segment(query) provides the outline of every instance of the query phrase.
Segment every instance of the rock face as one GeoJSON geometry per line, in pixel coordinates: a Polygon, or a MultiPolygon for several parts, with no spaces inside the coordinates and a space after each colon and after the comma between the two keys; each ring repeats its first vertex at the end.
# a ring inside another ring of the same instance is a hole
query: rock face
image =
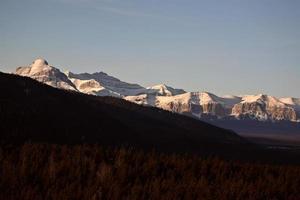
{"type": "Polygon", "coordinates": [[[286,98],[281,98],[280,101],[293,108],[294,108],[295,112],[296,110],[297,119],[300,119],[300,100],[299,98],[295,98],[290,97],[286,98]]]}
{"type": "Polygon", "coordinates": [[[243,97],[242,101],[234,106],[232,110],[232,114],[237,117],[239,118],[243,117],[256,118],[260,120],[283,120],[296,121],[297,119],[296,111],[290,106],[282,102],[278,99],[274,97],[260,94],[261,95],[255,95],[257,96],[250,95],[243,97]]]}
{"type": "Polygon", "coordinates": [[[39,58],[34,61],[31,65],[23,67],[19,67],[17,68],[15,73],[19,75],[24,76],[30,77],[44,83],[54,87],[70,90],[77,90],[75,85],[69,80],[67,76],[58,69],[51,66],[50,66],[46,60],[39,58]]]}
{"type": "Polygon", "coordinates": [[[78,91],[83,93],[101,96],[112,96],[124,99],[141,105],[158,107],[173,112],[180,113],[197,118],[206,119],[250,119],[264,121],[279,121],[283,120],[292,121],[300,121],[300,99],[290,97],[278,99],[274,97],[262,94],[258,95],[232,96],[228,96],[220,97],[208,92],[187,92],[181,89],[176,89],[164,84],[161,84],[146,88],[136,84],[127,83],[101,72],[91,74],[87,73],[75,74],[71,72],[62,73],[60,70],[49,65],[47,61],[43,59],[36,59],[30,66],[16,68],[16,74],[30,77],[51,86],[64,89],[78,91]]]}
{"type": "Polygon", "coordinates": [[[125,99],[133,102],[137,102],[143,105],[148,105],[158,107],[170,111],[189,115],[200,118],[204,116],[212,116],[220,118],[225,116],[231,114],[231,110],[235,103],[240,101],[240,97],[219,97],[213,94],[206,92],[187,92],[182,94],[171,96],[170,95],[166,96],[143,95],[135,96],[131,96],[125,97],[125,99]]]}

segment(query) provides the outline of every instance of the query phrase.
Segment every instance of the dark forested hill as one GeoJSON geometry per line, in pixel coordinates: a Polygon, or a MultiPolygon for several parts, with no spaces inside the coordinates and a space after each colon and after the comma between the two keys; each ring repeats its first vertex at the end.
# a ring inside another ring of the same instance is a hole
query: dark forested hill
{"type": "MultiPolygon", "coordinates": [[[[181,115],[154,108],[140,106],[121,99],[110,97],[98,97],[56,89],[38,82],[29,78],[8,74],[0,73],[0,135],[1,143],[14,143],[35,142],[73,144],[86,143],[94,143],[113,146],[130,146],[169,152],[193,152],[197,153],[225,155],[231,157],[250,157],[254,159],[267,155],[271,152],[257,152],[262,150],[248,142],[233,132],[181,115]]],[[[280,158],[282,152],[278,152],[275,157],[280,158]]]]}
{"type": "Polygon", "coordinates": [[[234,133],[193,119],[154,108],[139,106],[121,99],[110,97],[99,97],[86,95],[74,92],[70,92],[53,88],[38,82],[29,78],[13,75],[0,73],[0,91],[1,139],[15,142],[29,140],[35,141],[71,143],[91,142],[110,143],[115,144],[120,143],[137,144],[162,147],[175,146],[188,149],[197,147],[201,143],[213,142],[214,143],[232,143],[236,144],[244,141],[234,133]]]}

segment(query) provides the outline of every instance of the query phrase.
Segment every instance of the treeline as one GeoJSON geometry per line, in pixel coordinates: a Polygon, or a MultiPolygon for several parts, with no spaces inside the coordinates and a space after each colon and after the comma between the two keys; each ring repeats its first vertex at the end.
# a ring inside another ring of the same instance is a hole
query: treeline
{"type": "Polygon", "coordinates": [[[35,199],[128,199],[132,200],[149,199],[248,199],[300,199],[300,167],[291,165],[273,165],[224,160],[214,157],[202,157],[187,155],[167,154],[152,152],[145,152],[129,148],[105,148],[99,145],[68,145],[46,144],[27,144],[21,145],[0,145],[0,199],[26,199],[30,200],[35,199]]]}

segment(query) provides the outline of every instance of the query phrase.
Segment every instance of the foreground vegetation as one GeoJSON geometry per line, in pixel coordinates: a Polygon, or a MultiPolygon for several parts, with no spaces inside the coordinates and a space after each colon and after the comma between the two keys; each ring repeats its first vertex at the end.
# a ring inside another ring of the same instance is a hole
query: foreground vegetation
{"type": "Polygon", "coordinates": [[[299,189],[300,185],[300,166],[259,164],[234,161],[227,161],[213,157],[200,158],[196,156],[168,154],[140,151],[128,148],[105,148],[98,145],[76,145],[28,144],[21,145],[1,145],[0,152],[0,199],[122,199],[242,199],[300,199],[299,189]]]}

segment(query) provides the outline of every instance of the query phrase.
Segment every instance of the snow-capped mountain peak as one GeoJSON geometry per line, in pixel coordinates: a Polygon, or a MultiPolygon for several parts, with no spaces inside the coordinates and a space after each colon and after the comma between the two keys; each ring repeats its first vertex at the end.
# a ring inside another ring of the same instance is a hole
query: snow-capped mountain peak
{"type": "Polygon", "coordinates": [[[46,60],[41,58],[39,58],[34,61],[33,61],[31,65],[23,67],[19,67],[17,68],[15,73],[19,75],[24,76],[30,77],[44,83],[54,87],[56,87],[69,90],[77,90],[74,84],[69,80],[67,76],[58,69],[52,66],[50,66],[46,60]]]}
{"type": "Polygon", "coordinates": [[[171,87],[164,84],[157,84],[159,85],[155,85],[151,87],[147,87],[148,90],[152,90],[158,94],[158,95],[165,96],[172,96],[185,93],[185,91],[181,89],[175,89],[171,87]]]}
{"type": "Polygon", "coordinates": [[[269,105],[269,106],[273,106],[282,107],[286,106],[285,104],[275,97],[264,94],[259,94],[257,95],[247,95],[242,98],[242,103],[254,103],[252,102],[263,103],[261,104],[265,103],[269,105]]]}
{"type": "Polygon", "coordinates": [[[33,73],[38,72],[45,69],[50,69],[50,66],[49,66],[47,61],[45,59],[39,58],[35,60],[31,65],[31,71],[30,69],[31,73],[33,73]]]}

